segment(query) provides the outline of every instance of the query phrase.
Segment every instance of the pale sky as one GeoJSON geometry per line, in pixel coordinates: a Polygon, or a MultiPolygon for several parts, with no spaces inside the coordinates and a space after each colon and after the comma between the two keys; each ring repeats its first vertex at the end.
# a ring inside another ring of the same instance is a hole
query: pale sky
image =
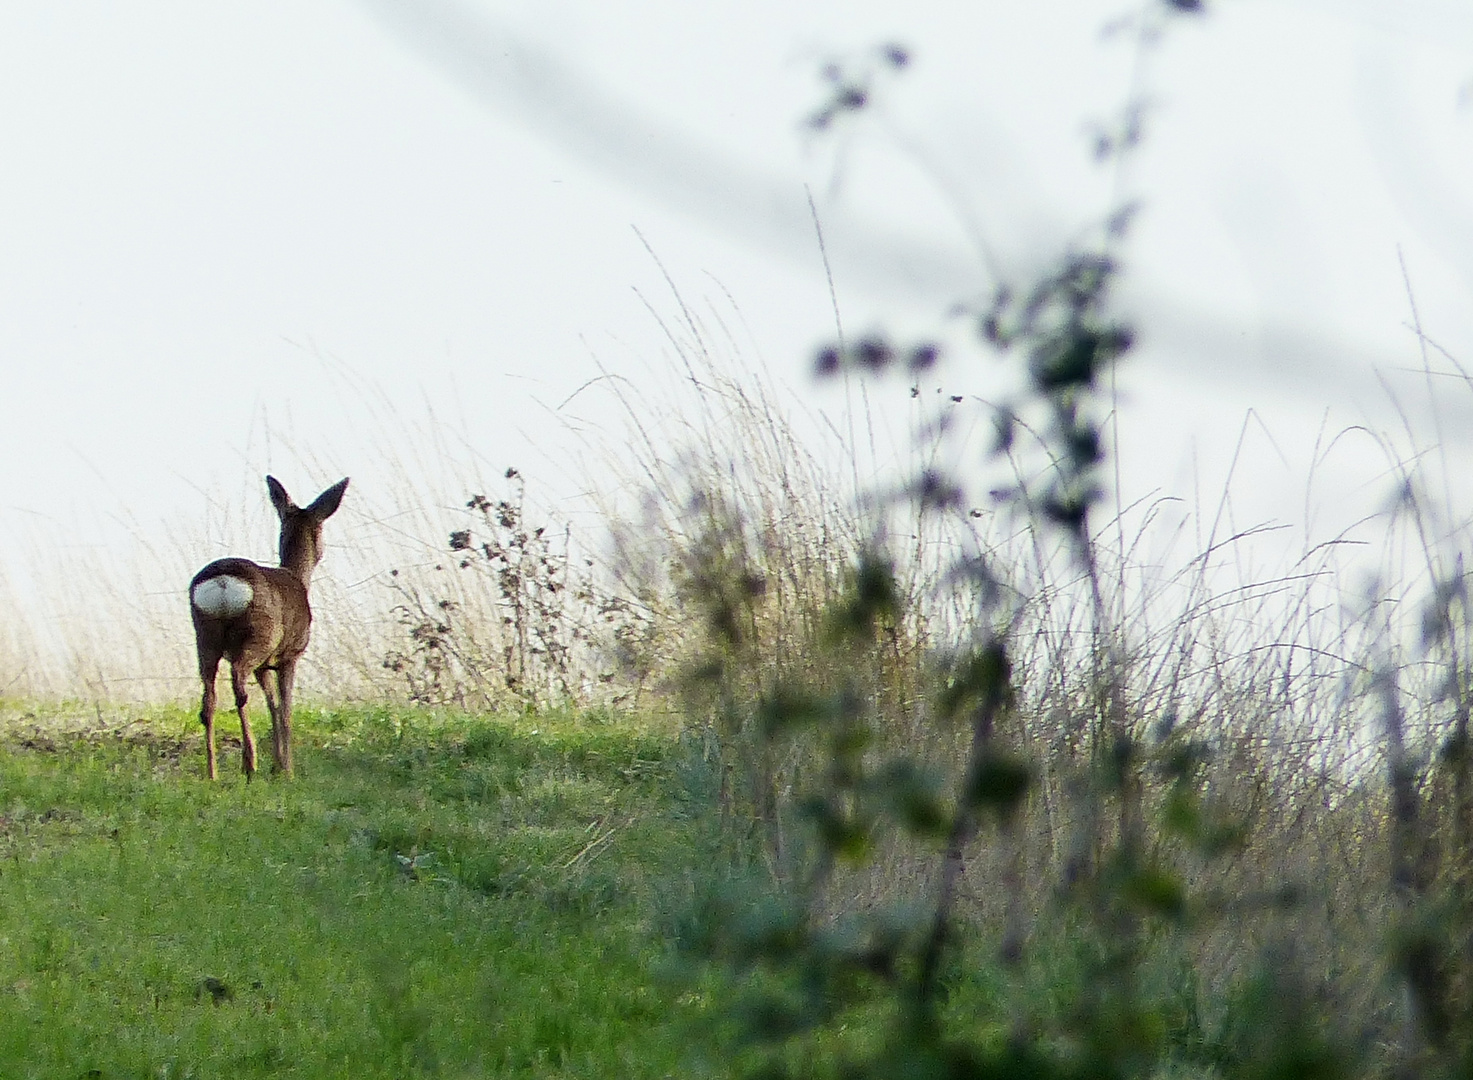
{"type": "MultiPolygon", "coordinates": [[[[602,423],[609,407],[594,388],[561,403],[603,369],[640,382],[669,361],[654,314],[674,310],[651,248],[687,299],[732,311],[744,352],[807,394],[806,363],[835,325],[804,186],[821,212],[846,329],[924,333],[943,325],[947,307],[992,287],[974,235],[1019,277],[1102,217],[1116,181],[1089,158],[1088,127],[1120,109],[1135,57],[1129,34],[1101,37],[1102,26],[1135,8],[1126,2],[679,2],[279,1],[249,4],[20,2],[0,6],[0,371],[0,566],[15,568],[44,533],[119,545],[243,498],[265,503],[260,474],[273,469],[303,500],[343,474],[355,477],[346,507],[375,505],[373,486],[387,484],[383,397],[407,424],[432,411],[453,433],[451,451],[538,475],[542,454],[565,454],[566,419],[602,423]],[[883,86],[873,113],[817,139],[800,123],[824,97],[817,69],[894,40],[915,62],[883,86]]],[[[1411,391],[1423,383],[1410,317],[1404,262],[1426,334],[1473,367],[1473,7],[1450,0],[1216,0],[1206,18],[1181,22],[1144,60],[1148,139],[1123,181],[1144,209],[1128,249],[1123,297],[1143,340],[1121,377],[1128,489],[1190,495],[1194,469],[1218,483],[1249,408],[1262,414],[1279,447],[1249,452],[1266,514],[1296,503],[1316,427],[1395,421],[1376,371],[1411,391]]],[[[1453,453],[1473,448],[1473,389],[1443,378],[1438,421],[1453,453]]],[[[1330,488],[1372,492],[1375,462],[1352,454],[1330,488]]],[[[991,377],[975,358],[946,371],[949,388],[988,394],[991,377]]],[[[266,558],[256,534],[208,540],[266,558]]]]}

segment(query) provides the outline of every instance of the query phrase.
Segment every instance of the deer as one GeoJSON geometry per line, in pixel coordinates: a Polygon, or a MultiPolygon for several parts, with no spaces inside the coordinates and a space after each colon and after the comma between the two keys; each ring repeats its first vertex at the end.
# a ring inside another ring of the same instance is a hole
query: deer
{"type": "Polygon", "coordinates": [[[280,520],[279,567],[262,566],[242,558],[220,558],[201,569],[190,582],[189,595],[203,689],[200,718],[205,734],[208,779],[218,780],[214,724],[216,705],[216,677],[221,659],[229,659],[235,706],[241,724],[243,769],[248,783],[256,774],[257,754],[247,712],[247,678],[253,675],[260,686],[271,715],[274,772],[292,777],[291,726],[292,697],[296,667],[308,644],[312,617],[308,596],[311,575],[322,556],[322,525],[338,508],[349,481],[347,477],[325,490],[308,507],[297,507],[280,482],[268,474],[266,481],[270,498],[280,520]]]}

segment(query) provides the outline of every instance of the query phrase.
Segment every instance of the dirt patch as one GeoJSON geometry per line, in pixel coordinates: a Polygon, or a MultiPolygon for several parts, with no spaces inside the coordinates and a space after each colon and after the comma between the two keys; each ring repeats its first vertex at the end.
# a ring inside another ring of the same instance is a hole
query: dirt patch
{"type": "MultiPolygon", "coordinates": [[[[0,745],[12,752],[44,754],[54,754],[111,747],[140,751],[166,767],[177,767],[184,758],[202,753],[200,736],[165,733],[148,727],[140,720],[124,726],[104,729],[76,727],[59,731],[52,726],[23,726],[14,722],[8,725],[9,730],[0,731],[0,745]]],[[[225,747],[240,747],[240,738],[225,736],[217,741],[225,747]]]]}

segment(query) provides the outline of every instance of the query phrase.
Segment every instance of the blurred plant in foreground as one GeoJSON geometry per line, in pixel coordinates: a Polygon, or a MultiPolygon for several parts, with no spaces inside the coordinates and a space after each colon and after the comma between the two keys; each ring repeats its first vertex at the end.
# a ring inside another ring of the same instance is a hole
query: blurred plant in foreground
{"type": "MultiPolygon", "coordinates": [[[[918,715],[958,752],[953,764],[894,738],[898,726],[875,661],[908,618],[912,594],[901,584],[883,527],[855,546],[841,588],[802,644],[809,663],[756,664],[767,582],[751,573],[741,516],[716,512],[688,550],[684,581],[691,606],[705,615],[705,647],[688,671],[692,717],[723,716],[723,730],[753,733],[721,767],[753,777],[750,801],[769,884],[710,898],[696,923],[700,948],[719,959],[740,990],[726,1014],[746,1052],[741,1064],[755,1077],[1334,1077],[1359,1073],[1384,1025],[1378,1017],[1362,1025],[1324,1009],[1295,957],[1268,939],[1258,962],[1211,997],[1193,965],[1200,936],[1224,926],[1248,947],[1246,923],[1254,914],[1296,911],[1304,896],[1291,880],[1261,892],[1208,887],[1251,841],[1254,821],[1231,810],[1208,769],[1217,747],[1169,712],[1153,717],[1132,706],[1127,684],[1131,661],[1100,564],[1095,513],[1106,491],[1106,419],[1113,411],[1113,366],[1131,349],[1135,334],[1110,303],[1130,211],[1115,209],[1093,245],[1067,251],[1028,288],[1001,287],[976,317],[979,340],[994,355],[1020,358],[1027,376],[1018,399],[996,407],[992,456],[1013,462],[1017,484],[1001,494],[1042,541],[1057,540],[1089,596],[1088,643],[1054,655],[1053,664],[1085,664],[1084,689],[1055,724],[1058,740],[1042,755],[1028,747],[1018,694],[1025,685],[1078,682],[1078,673],[1017,666],[1026,601],[1004,585],[1015,574],[980,552],[956,560],[946,585],[962,582],[977,605],[955,645],[931,647],[918,715]],[[1045,779],[1061,782],[1047,809],[1070,834],[1050,889],[1027,889],[1024,877],[1043,860],[1026,848],[1025,823],[1045,779]],[[911,888],[865,891],[865,874],[899,849],[925,869],[911,888]],[[981,917],[963,888],[969,862],[987,866],[994,919],[981,917]],[[1042,464],[1023,463],[1018,431],[1028,432],[1042,464]]],[[[874,335],[821,349],[815,366],[821,376],[925,372],[943,359],[934,343],[902,344],[874,335]]],[[[904,491],[920,516],[966,515],[967,477],[926,465],[904,491]]],[[[869,105],[872,83],[828,71],[834,99],[813,114],[819,130],[869,105]]],[[[1166,3],[1142,11],[1139,47],[1196,4],[1166,3]]],[[[1140,103],[1128,102],[1123,137],[1104,146],[1100,156],[1126,155],[1140,142],[1140,103]]],[[[1416,964],[1401,966],[1418,1002],[1416,964]]]]}

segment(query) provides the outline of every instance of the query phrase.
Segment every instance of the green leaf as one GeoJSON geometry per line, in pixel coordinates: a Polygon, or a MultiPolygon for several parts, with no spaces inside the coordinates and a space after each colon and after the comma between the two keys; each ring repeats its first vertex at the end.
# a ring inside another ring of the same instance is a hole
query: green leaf
{"type": "Polygon", "coordinates": [[[815,694],[796,684],[779,682],[761,697],[758,709],[759,718],[763,732],[766,736],[771,737],[792,728],[814,724],[833,716],[835,709],[831,699],[815,694]]]}
{"type": "Polygon", "coordinates": [[[967,785],[966,796],[969,806],[991,810],[1003,818],[1011,814],[1026,795],[1032,783],[1032,768],[1025,762],[1009,754],[993,751],[982,758],[967,785]]]}
{"type": "Polygon", "coordinates": [[[1129,876],[1124,883],[1122,891],[1126,899],[1135,906],[1148,912],[1173,920],[1179,920],[1185,915],[1187,902],[1185,885],[1173,874],[1161,867],[1142,867],[1129,876]]]}
{"type": "Polygon", "coordinates": [[[850,863],[861,863],[869,857],[873,847],[869,829],[834,800],[821,796],[812,796],[800,805],[800,812],[813,823],[821,844],[837,858],[850,863]]]}
{"type": "Polygon", "coordinates": [[[944,837],[950,826],[950,817],[941,793],[941,780],[935,773],[924,769],[912,760],[902,759],[888,764],[875,779],[874,784],[898,821],[913,835],[934,838],[944,837]]]}
{"type": "Polygon", "coordinates": [[[849,572],[844,597],[829,614],[830,633],[838,642],[850,639],[866,640],[872,637],[877,625],[894,619],[900,611],[901,599],[895,578],[893,562],[877,550],[867,549],[861,553],[857,563],[849,572]]]}
{"type": "Polygon", "coordinates": [[[946,686],[939,695],[938,710],[945,718],[952,719],[979,708],[995,709],[1007,703],[1011,696],[1011,665],[1004,639],[993,639],[981,647],[972,651],[957,663],[946,686]]]}

